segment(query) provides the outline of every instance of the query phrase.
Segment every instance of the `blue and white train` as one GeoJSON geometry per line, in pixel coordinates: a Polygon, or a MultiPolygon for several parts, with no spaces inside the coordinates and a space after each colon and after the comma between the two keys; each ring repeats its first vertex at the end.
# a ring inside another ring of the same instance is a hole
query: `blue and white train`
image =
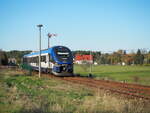
{"type": "MultiPolygon", "coordinates": [[[[69,48],[68,48],[64,46],[56,46],[49,48],[45,50],[42,50],[41,53],[41,70],[42,72],[51,73],[58,76],[72,76],[73,74],[73,57],[72,53],[69,48]]],[[[27,64],[32,67],[33,70],[38,70],[39,64],[39,52],[34,52],[23,56],[23,63],[26,64],[27,64]]]]}

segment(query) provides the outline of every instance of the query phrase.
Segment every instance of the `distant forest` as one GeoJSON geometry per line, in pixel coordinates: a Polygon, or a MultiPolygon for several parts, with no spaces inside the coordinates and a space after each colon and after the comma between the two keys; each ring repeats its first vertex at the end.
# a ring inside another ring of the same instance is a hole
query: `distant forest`
{"type": "MultiPolygon", "coordinates": [[[[100,65],[122,65],[122,63],[125,63],[127,65],[150,65],[150,50],[149,52],[143,51],[139,49],[134,53],[125,53],[127,52],[123,50],[119,50],[112,53],[102,53],[99,51],[92,51],[91,54],[92,54],[94,59],[93,58],[94,62],[95,62],[100,65]]],[[[25,51],[11,50],[13,51],[4,51],[0,50],[0,65],[7,65],[8,63],[8,59],[11,58],[15,58],[17,62],[17,64],[20,64],[21,63],[21,59],[23,56],[24,55],[29,53],[33,51],[29,50],[25,51]]],[[[89,55],[90,53],[90,51],[86,51],[81,50],[77,51],[72,51],[74,58],[76,54],[85,55],[89,55]]]]}
{"type": "MultiPolygon", "coordinates": [[[[123,63],[127,65],[149,65],[150,63],[150,50],[149,52],[138,49],[137,52],[133,53],[128,53],[124,50],[119,50],[112,53],[105,53],[97,52],[97,51],[95,52],[91,52],[91,54],[92,54],[94,58],[94,62],[98,63],[99,64],[117,65],[122,65],[122,63],[123,63]]],[[[86,55],[90,54],[90,51],[74,51],[73,53],[74,57],[76,54],[83,54],[81,55],[86,54],[86,55]]]]}
{"type": "Polygon", "coordinates": [[[11,58],[15,58],[17,62],[17,64],[20,64],[21,62],[21,58],[24,57],[22,56],[31,52],[30,50],[24,51],[13,50],[11,51],[4,51],[0,50],[0,65],[8,65],[8,59],[11,58]]]}

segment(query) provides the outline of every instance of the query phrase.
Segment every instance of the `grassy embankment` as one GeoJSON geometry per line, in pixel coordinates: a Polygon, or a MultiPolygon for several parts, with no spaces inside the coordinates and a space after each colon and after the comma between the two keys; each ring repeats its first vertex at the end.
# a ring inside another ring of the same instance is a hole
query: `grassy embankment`
{"type": "MultiPolygon", "coordinates": [[[[123,81],[131,83],[136,83],[146,85],[150,85],[150,66],[111,66],[107,65],[109,66],[92,66],[92,73],[96,78],[97,79],[105,79],[119,81],[123,81]]],[[[75,65],[74,68],[75,73],[80,73],[82,75],[87,75],[89,72],[89,66],[85,65],[75,65]]]]}
{"type": "Polygon", "coordinates": [[[21,72],[9,69],[0,69],[0,113],[146,113],[150,112],[150,105],[142,100],[129,100],[122,97],[119,97],[119,95],[113,95],[107,92],[99,90],[94,90],[82,85],[72,84],[62,80],[58,79],[42,77],[43,78],[38,78],[37,75],[31,76],[26,76],[21,72]]]}

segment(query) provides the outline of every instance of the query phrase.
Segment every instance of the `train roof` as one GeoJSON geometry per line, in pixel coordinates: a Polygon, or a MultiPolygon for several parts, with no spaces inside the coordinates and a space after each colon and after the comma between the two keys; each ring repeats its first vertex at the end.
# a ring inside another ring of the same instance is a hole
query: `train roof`
{"type": "MultiPolygon", "coordinates": [[[[51,53],[51,52],[53,48],[62,47],[66,47],[64,46],[54,46],[52,47],[47,49],[41,50],[41,54],[50,53],[51,53]]],[[[25,55],[22,57],[27,57],[35,55],[39,55],[39,50],[38,52],[33,52],[25,55]]]]}

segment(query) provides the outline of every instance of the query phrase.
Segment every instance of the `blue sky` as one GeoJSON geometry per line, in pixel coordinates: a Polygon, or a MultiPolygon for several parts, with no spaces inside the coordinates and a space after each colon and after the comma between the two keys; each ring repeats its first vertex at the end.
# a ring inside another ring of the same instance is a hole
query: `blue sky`
{"type": "Polygon", "coordinates": [[[85,50],[108,51],[112,51],[120,49],[131,49],[146,48],[150,48],[150,0],[0,0],[0,37],[0,48],[4,50],[38,50],[39,32],[36,26],[38,24],[43,24],[42,33],[42,49],[47,48],[47,33],[57,33],[59,36],[51,38],[51,46],[56,45],[64,45],[74,50],[85,50]]]}

